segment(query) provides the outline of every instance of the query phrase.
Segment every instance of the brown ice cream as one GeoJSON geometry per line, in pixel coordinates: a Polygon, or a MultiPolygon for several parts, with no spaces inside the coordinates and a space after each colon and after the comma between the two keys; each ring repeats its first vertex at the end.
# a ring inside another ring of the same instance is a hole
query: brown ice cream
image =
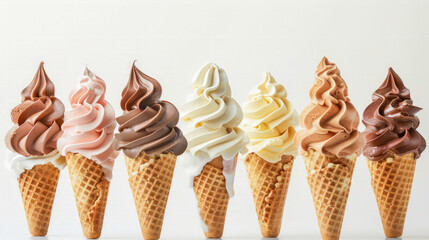
{"type": "Polygon", "coordinates": [[[329,157],[343,157],[355,154],[360,155],[362,147],[364,143],[364,136],[358,131],[359,121],[359,114],[348,98],[348,91],[347,86],[340,74],[339,70],[335,64],[330,62],[325,56],[318,66],[315,80],[310,92],[311,103],[302,112],[300,118],[300,124],[303,129],[297,133],[294,140],[301,154],[306,153],[310,149],[320,152],[329,157]]]}
{"type": "Polygon", "coordinates": [[[187,142],[181,131],[176,125],[179,119],[179,114],[175,106],[171,103],[160,99],[162,93],[162,89],[159,82],[143,73],[133,64],[130,77],[128,82],[122,93],[121,107],[124,111],[123,115],[116,118],[119,125],[119,132],[115,137],[115,147],[117,150],[122,149],[125,155],[131,158],[136,158],[143,150],[147,155],[172,153],[177,156],[183,153],[187,146],[187,142]]]}
{"type": "Polygon", "coordinates": [[[56,149],[57,140],[62,134],[61,128],[64,112],[64,106],[62,102],[55,97],[55,89],[53,84],[47,75],[42,61],[35,76],[29,85],[21,92],[22,98],[22,103],[15,107],[12,111],[11,115],[14,125],[7,133],[5,139],[6,144],[9,149],[25,157],[34,156],[42,156],[50,153],[56,149]]]}
{"type": "Polygon", "coordinates": [[[363,122],[367,128],[367,133],[366,138],[367,142],[362,153],[370,160],[376,161],[384,159],[395,154],[399,156],[405,155],[409,153],[413,153],[415,159],[419,158],[426,146],[426,141],[420,133],[415,129],[419,126],[419,120],[415,114],[423,109],[413,105],[413,102],[410,97],[410,91],[404,85],[400,77],[390,68],[387,76],[384,82],[374,93],[372,97],[372,102],[365,110],[363,116],[363,122]]]}

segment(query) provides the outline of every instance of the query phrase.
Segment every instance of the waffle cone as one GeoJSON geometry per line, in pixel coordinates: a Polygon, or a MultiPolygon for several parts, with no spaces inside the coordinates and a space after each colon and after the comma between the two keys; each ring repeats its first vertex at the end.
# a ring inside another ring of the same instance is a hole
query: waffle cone
{"type": "Polygon", "coordinates": [[[393,156],[380,161],[375,161],[367,160],[371,176],[371,183],[375,195],[385,234],[387,238],[396,238],[402,236],[411,190],[414,174],[416,162],[414,158],[414,154],[412,153],[402,156],[393,155],[393,156]]]}
{"type": "Polygon", "coordinates": [[[283,211],[291,174],[294,156],[284,155],[280,161],[276,163],[270,163],[254,153],[249,153],[244,161],[246,168],[257,214],[262,236],[266,238],[274,238],[278,236],[280,232],[283,215],[283,211]]]}
{"type": "Polygon", "coordinates": [[[193,186],[194,192],[198,202],[198,206],[200,210],[200,214],[202,221],[208,226],[208,232],[204,233],[207,238],[221,238],[223,234],[225,219],[229,200],[229,196],[226,187],[226,182],[223,173],[223,158],[220,156],[206,164],[200,174],[193,179],[193,186]]]}
{"type": "Polygon", "coordinates": [[[105,177],[101,166],[94,161],[85,157],[80,154],[72,153],[68,153],[66,157],[70,178],[72,185],[81,224],[84,236],[89,239],[95,239],[100,237],[102,229],[106,204],[110,182],[105,177]]]}
{"type": "Polygon", "coordinates": [[[143,152],[135,159],[125,156],[125,160],[129,178],[129,182],[133,195],[136,207],[143,238],[147,240],[152,239],[159,239],[161,234],[165,210],[168,198],[174,170],[177,156],[171,154],[147,155],[143,152]]]}
{"type": "Polygon", "coordinates": [[[50,163],[42,165],[35,165],[32,169],[24,171],[17,180],[18,180],[19,188],[20,189],[28,226],[31,235],[36,236],[45,236],[48,231],[53,203],[54,201],[60,170],[50,163]]]}
{"type": "Polygon", "coordinates": [[[311,150],[303,157],[304,159],[307,173],[307,179],[312,195],[317,217],[318,219],[319,229],[323,240],[336,240],[340,239],[340,234],[351,183],[352,176],[356,159],[356,155],[345,158],[328,157],[320,153],[313,150],[311,150]]]}

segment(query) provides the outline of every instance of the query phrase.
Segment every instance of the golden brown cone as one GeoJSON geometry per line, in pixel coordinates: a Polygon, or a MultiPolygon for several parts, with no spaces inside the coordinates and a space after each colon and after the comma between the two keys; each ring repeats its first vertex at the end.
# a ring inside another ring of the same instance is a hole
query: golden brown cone
{"type": "Polygon", "coordinates": [[[225,178],[223,174],[223,157],[219,156],[205,165],[200,175],[194,177],[193,184],[194,193],[198,201],[198,205],[202,221],[207,225],[209,231],[204,233],[207,238],[221,238],[223,234],[225,219],[229,200],[229,196],[226,187],[225,178]]]}
{"type": "Polygon", "coordinates": [[[135,159],[130,158],[125,155],[125,160],[129,178],[129,182],[133,195],[136,207],[143,238],[147,240],[152,239],[159,239],[161,234],[165,210],[167,203],[173,175],[177,156],[173,154],[147,155],[143,152],[135,159]]]}
{"type": "Polygon", "coordinates": [[[28,226],[31,235],[36,236],[44,236],[47,234],[49,226],[52,208],[55,196],[60,170],[51,163],[41,165],[35,165],[31,170],[27,170],[22,173],[18,179],[19,189],[20,189],[28,226]]]}
{"type": "Polygon", "coordinates": [[[356,160],[356,155],[351,156],[344,158],[328,157],[311,149],[303,156],[307,172],[307,179],[311,192],[318,220],[320,232],[323,240],[336,240],[340,239],[340,234],[351,183],[354,167],[356,160]]]}
{"type": "Polygon", "coordinates": [[[80,154],[72,153],[68,153],[66,157],[70,178],[72,185],[81,224],[84,236],[89,239],[95,239],[100,237],[103,225],[104,216],[110,182],[105,177],[101,166],[94,161],[85,157],[80,154]]]}
{"type": "Polygon", "coordinates": [[[289,184],[293,163],[294,156],[288,155],[284,155],[280,161],[276,163],[272,163],[265,160],[255,153],[249,153],[244,161],[246,168],[257,214],[262,236],[266,238],[274,238],[278,236],[280,232],[283,215],[284,206],[289,184]]]}
{"type": "Polygon", "coordinates": [[[415,169],[416,161],[412,152],[403,156],[399,156],[393,153],[393,156],[380,161],[375,161],[367,160],[371,176],[371,184],[373,188],[377,203],[385,234],[387,238],[397,238],[402,236],[413,180],[415,169]]]}

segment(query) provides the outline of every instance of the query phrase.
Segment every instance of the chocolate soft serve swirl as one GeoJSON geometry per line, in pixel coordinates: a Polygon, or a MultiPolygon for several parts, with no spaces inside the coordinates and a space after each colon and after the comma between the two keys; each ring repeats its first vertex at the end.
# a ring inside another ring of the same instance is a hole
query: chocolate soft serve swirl
{"type": "Polygon", "coordinates": [[[175,106],[168,101],[160,100],[162,92],[162,88],[158,81],[150,77],[142,72],[133,64],[130,77],[128,82],[122,93],[121,107],[124,111],[122,116],[116,117],[119,124],[119,132],[115,137],[115,147],[117,150],[122,149],[125,155],[131,158],[135,158],[143,151],[148,155],[167,153],[171,153],[177,156],[183,153],[187,146],[187,142],[180,129],[176,126],[179,119],[179,113],[175,106]]]}
{"type": "Polygon", "coordinates": [[[46,155],[56,150],[57,146],[57,139],[62,135],[61,126],[63,121],[64,111],[64,106],[62,102],[55,97],[55,89],[53,84],[47,75],[41,62],[36,74],[30,84],[21,92],[22,98],[22,102],[12,110],[12,120],[14,125],[6,135],[5,141],[8,148],[12,151],[25,157],[46,155]]]}
{"type": "Polygon", "coordinates": [[[415,114],[423,109],[412,105],[414,104],[410,97],[410,91],[405,87],[403,82],[399,76],[390,67],[387,77],[380,87],[375,91],[372,97],[372,102],[365,110],[363,116],[363,123],[365,124],[367,133],[366,138],[367,142],[362,153],[370,160],[378,161],[395,154],[401,156],[409,153],[413,153],[415,159],[419,158],[422,152],[426,147],[426,143],[423,137],[416,129],[419,125],[419,120],[415,114]]]}
{"type": "Polygon", "coordinates": [[[300,124],[303,129],[296,134],[295,141],[301,153],[305,153],[311,148],[324,154],[331,157],[343,157],[355,154],[360,155],[362,147],[364,143],[364,136],[358,132],[359,120],[359,115],[357,111],[351,103],[348,97],[348,91],[346,83],[342,78],[339,70],[335,64],[330,62],[325,56],[318,66],[315,80],[310,92],[311,103],[303,111],[300,117],[300,124]]]}

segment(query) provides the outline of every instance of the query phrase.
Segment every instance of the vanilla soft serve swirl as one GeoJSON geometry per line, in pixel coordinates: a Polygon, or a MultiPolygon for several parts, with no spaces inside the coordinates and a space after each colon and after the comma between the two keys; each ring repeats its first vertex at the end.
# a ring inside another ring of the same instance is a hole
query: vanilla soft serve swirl
{"type": "MultiPolygon", "coordinates": [[[[231,91],[225,71],[214,64],[208,64],[202,68],[196,76],[192,85],[193,94],[189,96],[187,101],[182,108],[182,118],[185,128],[183,129],[185,137],[188,141],[188,147],[184,155],[185,164],[191,172],[192,178],[199,175],[206,163],[219,156],[223,157],[224,161],[232,161],[239,152],[243,150],[248,142],[248,138],[244,131],[238,127],[243,118],[243,114],[240,106],[231,96],[231,91]]],[[[228,192],[232,195],[232,190],[228,192]]]]}
{"type": "Polygon", "coordinates": [[[274,163],[280,161],[283,155],[290,155],[295,156],[297,153],[297,149],[293,142],[294,137],[296,132],[294,128],[298,125],[299,119],[296,111],[287,99],[287,93],[283,85],[277,83],[270,73],[265,73],[262,83],[248,94],[248,100],[244,106],[244,123],[243,127],[249,136],[250,140],[249,144],[247,145],[248,153],[255,153],[267,161],[274,163]]]}

